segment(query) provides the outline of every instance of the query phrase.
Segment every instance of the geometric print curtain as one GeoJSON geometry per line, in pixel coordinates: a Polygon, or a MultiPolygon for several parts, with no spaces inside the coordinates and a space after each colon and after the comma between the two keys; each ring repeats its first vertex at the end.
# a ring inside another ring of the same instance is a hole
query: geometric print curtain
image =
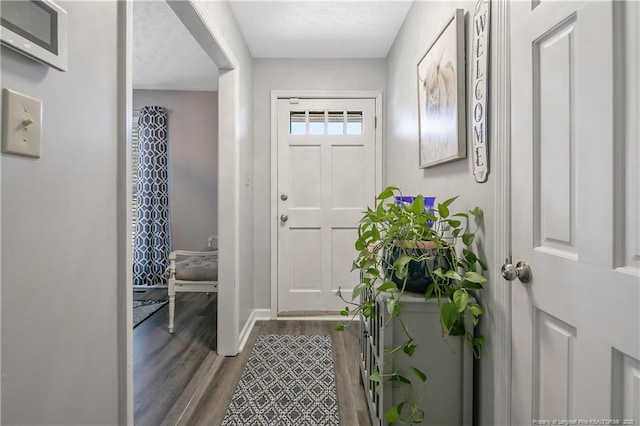
{"type": "Polygon", "coordinates": [[[141,109],[138,121],[138,147],[139,151],[138,168],[136,226],[133,253],[133,285],[148,286],[165,283],[165,272],[169,263],[168,258],[171,246],[170,231],[168,165],[168,128],[167,123],[168,117],[166,108],[157,106],[146,106],[141,109]]]}

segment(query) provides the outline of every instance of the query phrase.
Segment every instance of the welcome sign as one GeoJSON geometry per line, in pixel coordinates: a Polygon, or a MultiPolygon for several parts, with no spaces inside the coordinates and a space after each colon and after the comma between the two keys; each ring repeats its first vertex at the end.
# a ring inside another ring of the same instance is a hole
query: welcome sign
{"type": "Polygon", "coordinates": [[[472,107],[470,117],[471,118],[473,162],[474,177],[478,183],[486,182],[489,171],[488,158],[487,123],[487,102],[489,42],[490,0],[479,0],[476,5],[473,18],[472,77],[472,107]]]}

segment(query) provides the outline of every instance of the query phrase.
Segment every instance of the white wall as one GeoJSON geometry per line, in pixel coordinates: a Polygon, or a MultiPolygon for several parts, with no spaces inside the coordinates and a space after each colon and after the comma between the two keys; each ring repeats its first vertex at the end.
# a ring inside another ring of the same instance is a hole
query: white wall
{"type": "Polygon", "coordinates": [[[204,91],[144,90],[134,90],[133,97],[134,110],[153,105],[166,107],[170,110],[168,122],[170,206],[172,241],[172,249],[200,250],[206,246],[208,236],[217,233],[218,183],[218,119],[217,92],[204,91]]]}
{"type": "MultiPolygon", "coordinates": [[[[494,235],[497,224],[493,223],[495,191],[491,173],[487,183],[477,185],[472,174],[471,149],[468,158],[426,169],[418,169],[418,115],[416,66],[443,26],[453,14],[456,7],[464,8],[467,12],[465,17],[467,28],[471,28],[469,11],[474,9],[475,1],[452,1],[448,2],[415,2],[412,7],[387,57],[387,75],[385,131],[385,184],[400,186],[405,194],[435,195],[441,201],[457,194],[461,198],[452,205],[459,210],[479,206],[485,211],[484,228],[480,239],[481,253],[489,265],[493,265],[494,235]]],[[[487,274],[489,279],[481,298],[489,313],[482,322],[481,329],[486,339],[481,360],[476,367],[476,414],[479,424],[493,425],[493,368],[490,331],[493,270],[487,274]]],[[[468,59],[471,51],[471,32],[467,30],[468,59]]],[[[470,81],[470,60],[468,62],[466,81],[470,81]]],[[[493,163],[492,154],[489,165],[493,163]]]]}
{"type": "Polygon", "coordinates": [[[307,91],[312,90],[335,91],[339,90],[352,91],[385,91],[385,59],[256,59],[254,63],[255,67],[255,96],[254,113],[255,117],[254,140],[254,161],[253,165],[255,186],[254,191],[254,262],[255,308],[270,308],[270,293],[271,249],[270,245],[271,207],[270,193],[271,189],[271,90],[294,90],[307,91]]]}
{"type": "Polygon", "coordinates": [[[41,99],[44,105],[42,156],[38,159],[1,154],[2,254],[2,331],[2,422],[8,425],[115,425],[119,421],[117,310],[118,281],[117,238],[117,151],[118,145],[117,98],[117,2],[61,2],[69,17],[69,71],[59,72],[2,47],[1,86],[41,99]]]}
{"type": "MultiPolygon", "coordinates": [[[[203,3],[238,61],[239,79],[238,85],[239,97],[238,125],[239,143],[239,214],[239,245],[237,253],[239,257],[239,300],[240,330],[244,326],[254,307],[253,270],[253,220],[254,216],[253,201],[253,180],[252,176],[253,154],[253,80],[254,72],[253,59],[248,49],[227,2],[207,1],[203,3]],[[248,173],[249,177],[248,185],[246,179],[248,173]]],[[[221,208],[233,200],[220,200],[221,208]]],[[[231,141],[220,140],[218,144],[231,143],[231,141]]],[[[218,108],[222,109],[228,106],[221,103],[218,108]]],[[[219,228],[225,227],[225,223],[218,223],[219,228]]]]}

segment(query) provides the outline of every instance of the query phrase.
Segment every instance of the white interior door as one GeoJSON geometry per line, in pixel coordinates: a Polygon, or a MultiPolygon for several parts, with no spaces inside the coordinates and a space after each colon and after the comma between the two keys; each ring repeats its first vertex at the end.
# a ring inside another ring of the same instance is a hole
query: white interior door
{"type": "Polygon", "coordinates": [[[345,307],[344,303],[335,295],[339,286],[345,298],[350,298],[350,291],[359,281],[358,273],[349,271],[356,256],[354,245],[357,235],[358,222],[364,210],[375,201],[376,164],[375,139],[375,99],[278,99],[278,110],[278,183],[278,223],[277,242],[278,313],[301,313],[335,312],[345,307]]]}
{"type": "Polygon", "coordinates": [[[534,277],[527,285],[516,279],[512,282],[512,425],[547,424],[640,424],[640,246],[638,122],[640,118],[638,74],[640,9],[637,2],[584,1],[558,2],[513,2],[511,6],[512,58],[512,261],[528,261],[534,277]],[[574,422],[553,423],[553,419],[574,422]]]}

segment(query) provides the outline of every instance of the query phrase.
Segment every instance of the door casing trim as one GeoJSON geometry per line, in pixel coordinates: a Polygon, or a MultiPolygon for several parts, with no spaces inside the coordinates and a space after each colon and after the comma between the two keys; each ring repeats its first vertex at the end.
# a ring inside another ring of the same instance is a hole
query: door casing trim
{"type": "Polygon", "coordinates": [[[495,196],[495,210],[494,227],[495,231],[494,262],[490,269],[496,272],[495,284],[492,289],[492,322],[489,328],[494,337],[492,340],[494,389],[493,424],[511,424],[511,378],[512,374],[511,349],[511,320],[512,316],[511,283],[502,279],[499,273],[506,256],[511,256],[511,161],[511,87],[510,0],[493,0],[492,6],[491,59],[492,74],[490,83],[491,111],[492,116],[491,125],[491,149],[495,151],[494,162],[492,168],[495,196]]]}
{"type": "Polygon", "coordinates": [[[375,188],[376,194],[382,190],[383,176],[383,124],[384,120],[382,115],[383,107],[382,91],[305,91],[271,90],[271,166],[270,217],[271,261],[270,265],[271,297],[271,319],[278,319],[278,293],[277,270],[278,260],[277,239],[278,209],[277,202],[277,180],[278,172],[277,153],[277,121],[278,117],[277,110],[277,103],[279,99],[299,98],[304,99],[376,99],[375,113],[377,118],[377,125],[375,131],[375,188]]]}

